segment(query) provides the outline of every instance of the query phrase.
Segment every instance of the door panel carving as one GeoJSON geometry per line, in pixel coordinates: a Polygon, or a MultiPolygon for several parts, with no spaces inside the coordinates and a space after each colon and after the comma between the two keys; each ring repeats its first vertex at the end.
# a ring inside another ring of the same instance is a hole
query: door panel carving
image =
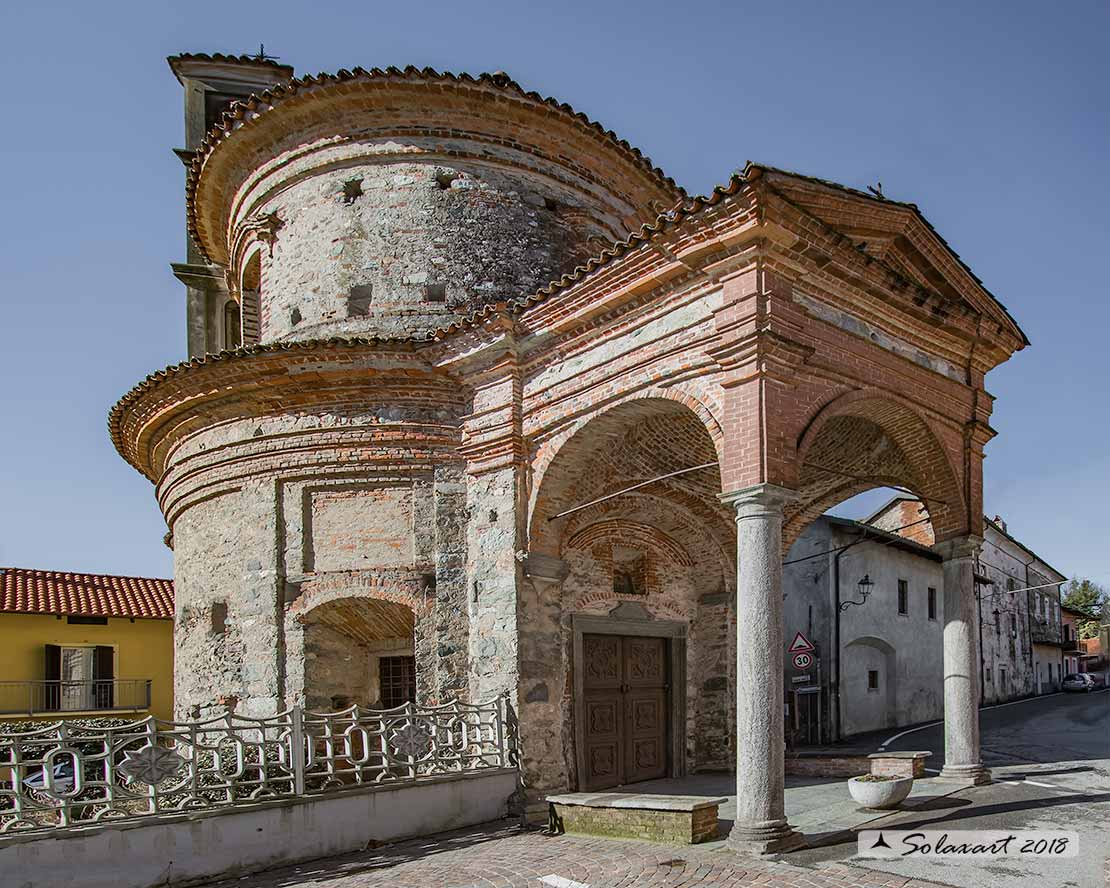
{"type": "Polygon", "coordinates": [[[593,686],[603,685],[609,686],[621,683],[620,659],[620,638],[616,636],[593,635],[584,637],[583,645],[586,681],[593,686]]]}
{"type": "Polygon", "coordinates": [[[669,721],[667,671],[667,641],[661,638],[607,635],[583,635],[583,699],[580,711],[583,721],[585,774],[579,776],[582,790],[600,790],[626,783],[666,776],[669,721]]]}

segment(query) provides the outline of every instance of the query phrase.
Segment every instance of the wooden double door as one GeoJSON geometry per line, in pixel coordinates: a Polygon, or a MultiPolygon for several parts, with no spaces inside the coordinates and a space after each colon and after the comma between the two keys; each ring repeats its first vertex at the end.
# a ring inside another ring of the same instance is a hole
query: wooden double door
{"type": "Polygon", "coordinates": [[[585,634],[582,638],[583,701],[582,706],[584,754],[581,790],[601,790],[618,785],[664,777],[668,774],[669,716],[668,638],[596,634],[585,634]]]}

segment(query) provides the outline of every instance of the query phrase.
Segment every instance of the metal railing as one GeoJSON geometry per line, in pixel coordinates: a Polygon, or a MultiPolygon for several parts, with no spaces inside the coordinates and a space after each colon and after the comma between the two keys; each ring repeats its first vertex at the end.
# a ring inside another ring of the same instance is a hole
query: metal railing
{"type": "Polygon", "coordinates": [[[107,728],[63,721],[22,733],[0,734],[0,833],[47,830],[120,819],[244,805],[272,799],[290,798],[516,766],[515,721],[504,696],[485,704],[455,703],[425,708],[409,704],[385,711],[353,708],[334,713],[315,713],[296,707],[265,719],[229,714],[197,722],[166,722],[150,717],[107,728]]]}
{"type": "Polygon", "coordinates": [[[108,680],[78,681],[36,680],[22,681],[0,681],[0,715],[24,714],[33,715],[85,711],[136,711],[149,710],[151,703],[151,679],[112,679],[108,680]]]}

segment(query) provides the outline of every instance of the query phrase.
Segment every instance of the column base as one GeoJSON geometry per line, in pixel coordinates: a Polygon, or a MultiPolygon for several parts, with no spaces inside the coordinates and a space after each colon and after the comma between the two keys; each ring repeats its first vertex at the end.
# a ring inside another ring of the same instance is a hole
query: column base
{"type": "Polygon", "coordinates": [[[763,856],[784,853],[800,849],[806,845],[805,837],[791,828],[787,821],[783,819],[763,822],[736,822],[730,832],[725,843],[726,849],[748,856],[763,856]]]}
{"type": "Polygon", "coordinates": [[[984,785],[992,782],[992,776],[990,770],[981,764],[970,764],[952,765],[944,764],[938,778],[948,781],[960,782],[969,785],[984,785]]]}

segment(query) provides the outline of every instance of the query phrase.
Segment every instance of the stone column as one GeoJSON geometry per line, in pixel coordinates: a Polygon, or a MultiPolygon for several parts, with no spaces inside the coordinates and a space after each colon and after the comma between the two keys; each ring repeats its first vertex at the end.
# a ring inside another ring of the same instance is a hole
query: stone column
{"type": "Polygon", "coordinates": [[[804,839],[789,826],[784,813],[784,645],[782,585],[782,528],[784,503],[794,498],[794,492],[771,484],[760,484],[720,497],[736,509],[737,539],[737,707],[736,711],[737,815],[727,845],[745,854],[769,854],[789,850],[804,844],[804,839]]]}
{"type": "Polygon", "coordinates": [[[979,730],[980,660],[976,597],[974,577],[975,556],[982,541],[979,537],[968,536],[939,543],[936,547],[943,557],[944,607],[943,663],[944,671],[945,759],[941,776],[977,784],[990,783],[991,773],[981,763],[979,730]]]}

